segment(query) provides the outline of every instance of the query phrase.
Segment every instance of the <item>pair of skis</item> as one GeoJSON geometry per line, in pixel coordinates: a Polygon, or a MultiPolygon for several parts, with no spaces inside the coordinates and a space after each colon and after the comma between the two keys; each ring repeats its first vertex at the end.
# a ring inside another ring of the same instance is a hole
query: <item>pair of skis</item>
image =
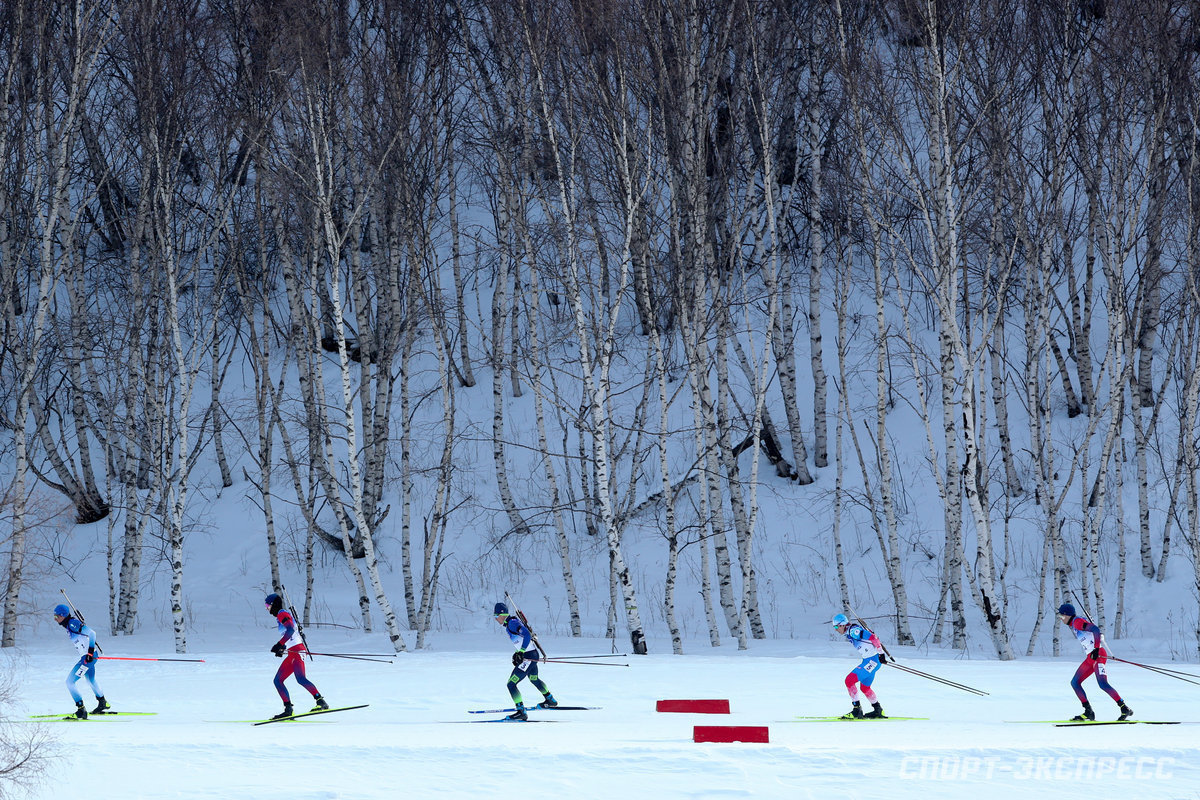
{"type": "MultiPolygon", "coordinates": [[[[124,716],[128,717],[139,716],[155,716],[158,712],[127,712],[106,711],[97,713],[89,713],[88,718],[79,718],[73,715],[52,714],[32,715],[30,720],[52,720],[72,722],[81,722],[103,717],[124,716]]],[[[238,720],[230,722],[249,723],[256,725],[262,725],[295,720],[302,718],[363,708],[368,707],[369,704],[356,705],[308,712],[297,713],[287,717],[255,720],[238,720]]]]}
{"type": "Polygon", "coordinates": [[[1052,724],[1056,727],[1080,727],[1104,725],[1125,725],[1132,724],[1165,725],[1181,724],[1181,721],[1137,720],[1133,719],[1119,720],[1080,720],[1069,719],[1065,720],[1052,720],[1018,721],[1018,723],[1035,724],[1052,724]]]}
{"type": "MultiPolygon", "coordinates": [[[[600,705],[544,705],[540,703],[525,711],[600,711],[600,705]]],[[[474,709],[467,711],[467,714],[510,714],[516,710],[514,707],[509,709],[474,709]]],[[[498,720],[468,720],[468,722],[562,722],[562,720],[513,720],[509,717],[499,717],[498,720]]]]}
{"type": "MultiPolygon", "coordinates": [[[[539,704],[526,710],[530,712],[535,711],[570,711],[599,710],[599,707],[568,706],[560,706],[549,707],[539,704]]],[[[514,719],[506,717],[491,719],[469,720],[470,723],[545,722],[552,722],[557,720],[533,719],[514,719]]],[[[469,714],[511,713],[517,711],[515,707],[504,708],[469,710],[469,714]]]]}
{"type": "Polygon", "coordinates": [[[31,715],[30,720],[37,720],[84,721],[100,717],[121,716],[152,716],[157,715],[157,712],[131,712],[103,711],[101,712],[89,712],[88,717],[84,718],[77,717],[73,714],[64,715],[60,713],[52,714],[31,715]]]}
{"type": "MultiPolygon", "coordinates": [[[[1178,721],[1138,720],[1113,720],[1109,721],[1099,720],[1086,721],[1064,720],[1019,721],[1020,723],[1039,724],[1052,724],[1056,727],[1081,727],[1103,725],[1123,725],[1132,724],[1165,725],[1182,724],[1178,721]]],[[[899,717],[891,716],[875,718],[858,718],[842,716],[798,716],[786,722],[809,722],[832,721],[869,722],[888,720],[919,720],[926,721],[930,718],[910,717],[899,717]]]]}
{"type": "Polygon", "coordinates": [[[834,721],[859,722],[875,722],[891,720],[900,721],[912,721],[917,720],[926,721],[930,718],[890,716],[878,717],[826,716],[797,716],[790,720],[786,720],[786,722],[811,722],[834,721]]]}
{"type": "Polygon", "coordinates": [[[256,726],[291,721],[314,716],[358,709],[368,707],[369,703],[351,706],[334,708],[300,713],[295,713],[286,717],[274,718],[263,720],[246,720],[241,722],[249,722],[256,726]]]}
{"type": "MultiPolygon", "coordinates": [[[[568,711],[599,710],[599,707],[565,706],[562,705],[550,707],[539,704],[525,710],[530,711],[536,710],[557,711],[568,711]]],[[[517,710],[514,706],[507,708],[470,710],[466,713],[475,714],[506,713],[511,713],[517,710]]]]}

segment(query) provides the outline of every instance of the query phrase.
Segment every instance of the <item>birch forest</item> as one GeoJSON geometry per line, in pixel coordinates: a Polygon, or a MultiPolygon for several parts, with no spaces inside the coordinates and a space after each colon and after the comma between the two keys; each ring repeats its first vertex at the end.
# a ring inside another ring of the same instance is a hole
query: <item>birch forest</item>
{"type": "Polygon", "coordinates": [[[138,599],[150,571],[168,575],[176,651],[187,651],[188,553],[197,492],[246,494],[260,513],[246,525],[279,587],[287,547],[308,579],[292,599],[310,617],[321,564],[334,559],[357,585],[357,625],[384,632],[398,652],[433,629],[459,538],[552,552],[564,630],[605,629],[639,652],[683,652],[680,599],[698,597],[710,642],[775,637],[759,577],[784,556],[774,527],[794,523],[794,540],[826,554],[831,607],[853,608],[868,563],[890,641],[913,644],[918,628],[948,648],[981,642],[999,660],[1033,652],[1061,601],[1078,598],[1115,639],[1128,628],[1126,593],[1182,577],[1189,655],[1200,646],[1200,453],[1200,11],[1189,0],[10,0],[0,4],[0,547],[3,647],[16,645],[23,617],[45,611],[23,585],[47,564],[48,496],[107,542],[108,632],[133,634],[151,613],[138,599]],[[580,571],[603,574],[599,619],[581,611],[580,571]],[[807,509],[804,520],[763,520],[765,491],[807,509]],[[635,577],[651,557],[655,583],[635,577]]]}

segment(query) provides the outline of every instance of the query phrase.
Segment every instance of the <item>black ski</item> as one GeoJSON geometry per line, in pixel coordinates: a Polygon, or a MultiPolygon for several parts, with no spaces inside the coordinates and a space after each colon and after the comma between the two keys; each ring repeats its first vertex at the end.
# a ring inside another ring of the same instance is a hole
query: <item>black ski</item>
{"type": "Polygon", "coordinates": [[[1163,721],[1131,720],[1095,721],[1087,721],[1055,723],[1055,727],[1079,727],[1103,725],[1149,724],[1150,725],[1161,725],[1182,724],[1178,721],[1163,721]]]}
{"type": "Polygon", "coordinates": [[[319,715],[364,708],[370,704],[363,704],[352,706],[327,709],[323,710],[299,713],[286,717],[265,720],[253,722],[255,726],[289,721],[297,719],[319,715]]]}
{"type": "MultiPolygon", "coordinates": [[[[526,711],[542,710],[549,711],[567,711],[590,710],[600,710],[600,707],[562,706],[549,707],[539,704],[532,707],[527,707],[526,711]]],[[[480,710],[470,710],[466,713],[475,714],[506,713],[514,712],[517,710],[514,706],[509,708],[488,709],[480,710]]]]}

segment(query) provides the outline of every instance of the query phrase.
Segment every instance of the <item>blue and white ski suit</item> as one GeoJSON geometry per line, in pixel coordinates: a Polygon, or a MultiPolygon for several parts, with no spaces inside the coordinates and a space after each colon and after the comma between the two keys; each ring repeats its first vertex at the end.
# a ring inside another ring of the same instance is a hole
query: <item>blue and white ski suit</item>
{"type": "Polygon", "coordinates": [[[868,700],[874,703],[876,699],[871,686],[881,664],[882,644],[873,632],[858,624],[850,625],[844,635],[845,639],[853,645],[862,659],[860,665],[850,672],[845,679],[846,688],[852,700],[857,700],[859,685],[868,700]]]}
{"type": "Polygon", "coordinates": [[[86,678],[97,699],[105,696],[97,681],[95,672],[96,662],[95,652],[96,644],[95,631],[75,617],[68,617],[59,622],[68,632],[70,640],[80,655],[79,659],[72,668],[66,682],[68,690],[76,703],[82,702],[82,697],[75,684],[82,678],[86,678]],[[84,659],[89,653],[93,656],[89,662],[84,659]]]}

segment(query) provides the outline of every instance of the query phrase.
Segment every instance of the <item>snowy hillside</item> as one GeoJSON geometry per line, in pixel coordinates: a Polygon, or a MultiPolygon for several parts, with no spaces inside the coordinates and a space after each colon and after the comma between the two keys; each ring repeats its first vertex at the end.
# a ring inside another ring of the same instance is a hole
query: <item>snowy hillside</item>
{"type": "MultiPolygon", "coordinates": [[[[1184,798],[1198,793],[1187,724],[1061,729],[1016,721],[1062,718],[1078,708],[1067,683],[1079,652],[1052,612],[1068,600],[1096,622],[1122,658],[1191,669],[1200,650],[1200,121],[1200,22],[1189,2],[953,3],[404,2],[30,3],[0,9],[0,482],[1,656],[12,681],[2,744],[37,729],[26,716],[69,710],[62,682],[74,657],[50,610],[68,598],[98,632],[107,655],[204,657],[205,662],[100,662],[114,704],[155,715],[44,726],[58,746],[41,797],[73,780],[111,797],[485,795],[551,791],[567,796],[831,796],[862,779],[882,797],[1082,793],[1099,778],[1184,798]],[[467,709],[503,704],[508,646],[489,615],[507,592],[558,652],[632,652],[629,667],[547,666],[561,699],[603,707],[548,724],[468,727],[467,709]],[[285,589],[319,647],[396,654],[389,665],[317,658],[312,676],[336,701],[371,707],[280,727],[231,723],[273,712],[271,628],[262,597],[285,589]],[[828,627],[838,611],[862,616],[904,660],[992,693],[981,699],[885,668],[879,696],[899,719],[871,727],[790,719],[843,711],[851,651],[828,627]],[[655,714],[654,699],[686,696],[730,698],[737,723],[771,725],[770,746],[692,745],[689,720],[655,714]]],[[[1198,722],[1194,686],[1117,663],[1112,676],[1143,720],[1198,722]]]]}

